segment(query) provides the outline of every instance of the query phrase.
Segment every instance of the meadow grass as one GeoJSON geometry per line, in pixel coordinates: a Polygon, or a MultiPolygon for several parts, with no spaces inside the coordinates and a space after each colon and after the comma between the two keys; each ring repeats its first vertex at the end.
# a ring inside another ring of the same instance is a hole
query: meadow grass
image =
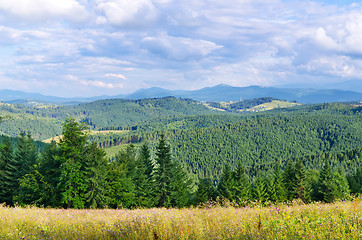
{"type": "Polygon", "coordinates": [[[171,209],[161,208],[157,209],[117,210],[106,209],[98,210],[47,209],[31,207],[25,208],[0,206],[0,239],[146,239],[362,239],[362,204],[360,199],[352,201],[329,204],[317,203],[306,205],[300,203],[276,205],[272,205],[268,207],[261,207],[257,205],[253,207],[236,207],[206,206],[197,208],[171,209]]]}

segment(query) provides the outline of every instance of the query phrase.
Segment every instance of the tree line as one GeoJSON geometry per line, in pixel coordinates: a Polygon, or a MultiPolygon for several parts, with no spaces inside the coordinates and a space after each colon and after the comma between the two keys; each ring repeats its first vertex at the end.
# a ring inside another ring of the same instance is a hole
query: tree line
{"type": "MultiPolygon", "coordinates": [[[[39,153],[30,133],[21,132],[15,147],[7,137],[0,149],[0,202],[4,202],[8,205],[32,205],[48,207],[77,208],[96,208],[179,207],[201,204],[210,201],[216,201],[220,199],[226,199],[239,204],[246,204],[252,201],[267,201],[284,202],[299,198],[306,202],[315,201],[333,202],[337,199],[346,199],[351,194],[362,194],[362,168],[347,175],[344,170],[331,168],[330,154],[320,155],[318,159],[323,162],[323,167],[306,169],[303,158],[288,162],[284,165],[275,164],[271,170],[262,173],[260,169],[254,174],[246,169],[246,165],[241,162],[233,169],[227,163],[220,178],[200,178],[195,185],[190,180],[189,176],[178,160],[171,155],[171,147],[167,142],[164,134],[160,135],[153,158],[149,147],[145,142],[138,150],[132,143],[124,150],[119,152],[112,161],[107,160],[104,150],[99,148],[95,142],[89,141],[89,137],[86,131],[88,127],[83,123],[78,123],[74,118],[67,118],[63,124],[63,135],[58,143],[54,141],[39,153]]],[[[361,150],[356,150],[353,156],[360,160],[362,156],[361,150]]],[[[349,150],[344,156],[351,154],[349,150]]]]}
{"type": "Polygon", "coordinates": [[[63,135],[58,143],[53,142],[39,155],[30,133],[21,132],[14,150],[10,141],[6,138],[0,150],[0,201],[12,206],[16,204],[23,205],[31,205],[70,208],[101,208],[108,207],[112,208],[157,207],[186,206],[190,197],[190,183],[182,169],[171,157],[170,148],[162,134],[156,152],[156,158],[152,161],[148,146],[144,144],[138,154],[134,146],[129,146],[126,150],[119,153],[113,161],[109,162],[103,149],[98,148],[94,142],[88,141],[89,137],[86,131],[87,127],[84,123],[79,123],[70,117],[66,119],[63,125],[63,135]]]}

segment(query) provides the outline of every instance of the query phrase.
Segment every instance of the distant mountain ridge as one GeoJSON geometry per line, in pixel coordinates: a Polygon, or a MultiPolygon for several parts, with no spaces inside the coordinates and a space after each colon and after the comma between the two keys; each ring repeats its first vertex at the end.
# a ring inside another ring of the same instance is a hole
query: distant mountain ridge
{"type": "Polygon", "coordinates": [[[113,96],[103,96],[84,98],[64,98],[51,96],[47,96],[37,93],[27,93],[19,91],[7,90],[0,90],[0,100],[2,101],[9,102],[21,99],[27,100],[35,100],[50,103],[55,103],[62,104],[71,102],[75,104],[83,102],[89,102],[102,99],[106,99],[123,98],[130,99],[159,98],[169,96],[184,98],[188,98],[199,101],[238,101],[247,99],[251,99],[263,97],[270,97],[290,101],[296,101],[302,103],[315,103],[334,102],[357,101],[362,101],[362,93],[358,92],[333,89],[290,88],[263,87],[259,86],[237,87],[222,84],[212,87],[208,87],[197,90],[169,90],[155,87],[146,89],[140,89],[130,94],[125,94],[113,96]]]}
{"type": "Polygon", "coordinates": [[[199,90],[187,91],[179,91],[167,90],[160,88],[141,89],[127,96],[128,99],[140,99],[144,97],[152,98],[170,96],[188,98],[200,101],[238,101],[247,99],[251,99],[263,97],[269,97],[291,101],[296,101],[302,103],[316,103],[333,102],[356,101],[362,100],[362,93],[349,91],[330,89],[319,89],[297,88],[286,88],[264,87],[259,86],[237,87],[222,84],[212,87],[207,87],[199,90]]]}

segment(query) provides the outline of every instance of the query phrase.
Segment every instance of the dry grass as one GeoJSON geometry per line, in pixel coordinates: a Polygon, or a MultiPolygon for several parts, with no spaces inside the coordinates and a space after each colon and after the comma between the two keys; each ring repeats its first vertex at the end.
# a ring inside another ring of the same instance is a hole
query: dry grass
{"type": "Polygon", "coordinates": [[[340,202],[332,204],[324,204],[318,203],[307,205],[300,204],[284,205],[273,205],[269,207],[248,207],[238,208],[232,207],[208,206],[201,208],[175,209],[113,210],[108,209],[100,210],[75,210],[30,208],[14,208],[0,207],[0,239],[145,239],[362,239],[362,218],[361,214],[362,205],[359,199],[348,202],[340,202]]]}

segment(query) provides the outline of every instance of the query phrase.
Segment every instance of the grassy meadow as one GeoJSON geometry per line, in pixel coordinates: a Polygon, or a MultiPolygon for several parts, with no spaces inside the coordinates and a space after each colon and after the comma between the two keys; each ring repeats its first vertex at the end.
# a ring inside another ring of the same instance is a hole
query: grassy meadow
{"type": "Polygon", "coordinates": [[[360,198],[352,201],[329,204],[317,203],[306,205],[300,203],[277,205],[273,205],[266,207],[261,207],[257,205],[253,207],[237,207],[205,206],[201,208],[167,209],[163,208],[159,209],[116,210],[106,209],[99,210],[47,209],[31,207],[25,208],[9,208],[4,206],[0,206],[0,239],[146,239],[362,239],[362,203],[360,198]]]}

